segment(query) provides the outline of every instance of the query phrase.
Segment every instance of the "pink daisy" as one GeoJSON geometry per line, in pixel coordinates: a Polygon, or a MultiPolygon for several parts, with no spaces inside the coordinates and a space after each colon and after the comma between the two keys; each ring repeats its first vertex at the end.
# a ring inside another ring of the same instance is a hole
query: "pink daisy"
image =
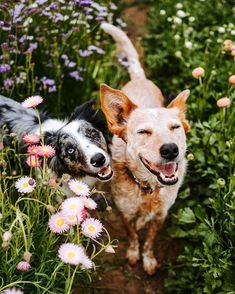
{"type": "Polygon", "coordinates": [[[69,187],[73,192],[79,196],[88,196],[90,194],[90,190],[88,186],[84,183],[80,181],[74,179],[70,181],[69,180],[68,186],[69,184],[69,187]]]}
{"type": "Polygon", "coordinates": [[[36,167],[40,167],[41,165],[41,161],[38,157],[38,156],[31,155],[27,158],[26,162],[28,166],[36,168],[36,167]]]}
{"type": "Polygon", "coordinates": [[[27,150],[27,152],[31,155],[33,155],[38,156],[40,151],[40,146],[38,145],[31,145],[33,146],[29,146],[27,150]]]}
{"type": "Polygon", "coordinates": [[[83,202],[85,207],[89,209],[94,210],[97,208],[97,204],[93,199],[85,197],[82,197],[83,202]]]}
{"type": "Polygon", "coordinates": [[[54,156],[55,154],[55,149],[49,145],[42,145],[44,146],[40,146],[38,155],[40,156],[44,156],[49,158],[54,156]]]}
{"type": "Polygon", "coordinates": [[[23,176],[25,177],[22,177],[16,181],[15,186],[18,191],[18,192],[23,193],[29,193],[33,191],[36,186],[36,184],[35,180],[27,176],[23,176]]]}
{"type": "Polygon", "coordinates": [[[30,262],[24,261],[20,261],[17,265],[17,269],[20,271],[28,271],[31,267],[32,266],[28,263],[30,262]]]}
{"type": "Polygon", "coordinates": [[[40,139],[40,136],[36,134],[32,133],[31,134],[25,135],[22,139],[23,141],[31,145],[31,144],[35,144],[39,143],[40,139]]]}
{"type": "Polygon", "coordinates": [[[66,214],[70,215],[74,215],[81,214],[81,213],[84,208],[84,204],[82,199],[78,197],[71,197],[67,199],[62,203],[61,208],[63,214],[66,215],[66,214]]]}
{"type": "Polygon", "coordinates": [[[9,289],[5,289],[1,294],[24,294],[24,292],[22,290],[14,288],[7,288],[9,289]]]}
{"type": "Polygon", "coordinates": [[[72,243],[66,243],[61,245],[58,251],[58,255],[61,260],[65,263],[76,265],[81,264],[85,257],[85,255],[83,247],[80,246],[72,243]]]}
{"type": "Polygon", "coordinates": [[[38,105],[43,102],[43,98],[40,96],[32,96],[26,99],[22,102],[22,106],[25,108],[34,108],[38,105]]]}
{"type": "Polygon", "coordinates": [[[52,215],[49,220],[49,224],[48,222],[49,227],[52,232],[60,234],[68,230],[69,229],[69,225],[66,222],[62,214],[61,213],[57,213],[53,215],[52,215]]]}
{"type": "Polygon", "coordinates": [[[84,269],[91,269],[93,267],[93,263],[89,257],[88,256],[84,256],[84,257],[81,263],[81,268],[84,269]]]}
{"type": "Polygon", "coordinates": [[[85,235],[94,239],[98,238],[100,236],[103,229],[103,226],[101,222],[97,219],[91,218],[87,218],[82,224],[82,230],[84,234],[85,235]]]}

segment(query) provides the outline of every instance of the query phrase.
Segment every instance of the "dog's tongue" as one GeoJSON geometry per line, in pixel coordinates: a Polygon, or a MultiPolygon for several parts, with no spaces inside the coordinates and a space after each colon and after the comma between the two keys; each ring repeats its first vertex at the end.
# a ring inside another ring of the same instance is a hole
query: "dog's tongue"
{"type": "Polygon", "coordinates": [[[110,166],[110,165],[107,166],[102,168],[98,174],[100,177],[105,177],[111,173],[112,171],[111,167],[110,166]]]}
{"type": "MultiPolygon", "coordinates": [[[[176,163],[168,163],[170,164],[155,165],[155,168],[154,169],[159,172],[160,172],[166,176],[170,177],[171,176],[175,174],[177,165],[176,163]]],[[[152,165],[151,167],[153,168],[152,165]]]]}

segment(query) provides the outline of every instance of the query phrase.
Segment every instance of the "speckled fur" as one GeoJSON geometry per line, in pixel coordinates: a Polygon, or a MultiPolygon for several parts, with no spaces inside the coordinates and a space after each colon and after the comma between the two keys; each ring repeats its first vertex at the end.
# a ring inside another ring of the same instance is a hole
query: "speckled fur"
{"type": "Polygon", "coordinates": [[[159,265],[153,253],[153,243],[158,232],[161,228],[169,209],[174,203],[177,196],[178,190],[182,183],[186,168],[185,151],[186,153],[186,142],[185,133],[190,129],[185,117],[186,106],[185,103],[189,94],[188,90],[182,92],[173,100],[167,108],[163,107],[163,97],[159,88],[146,78],[138,60],[138,55],[130,41],[122,31],[109,24],[105,24],[101,27],[107,32],[116,40],[127,55],[129,63],[129,72],[132,79],[120,90],[115,90],[105,85],[101,85],[101,101],[102,109],[106,116],[109,129],[114,135],[111,147],[114,173],[114,177],[112,181],[112,192],[115,203],[120,212],[128,234],[130,243],[127,253],[127,257],[131,265],[135,264],[140,258],[140,247],[138,235],[138,231],[143,228],[147,228],[146,236],[142,252],[142,257],[144,270],[150,275],[154,274],[159,265]],[[158,178],[147,169],[140,159],[140,155],[145,157],[149,161],[157,165],[166,163],[159,152],[161,145],[172,142],[176,143],[179,148],[179,154],[177,158],[178,170],[178,182],[172,185],[164,185],[159,189],[160,184],[158,178]],[[152,188],[152,191],[144,191],[138,183],[128,174],[128,170],[138,179],[140,183],[147,184],[152,188]],[[146,129],[150,130],[150,134],[139,134],[137,130],[146,129]],[[180,127],[173,131],[172,126],[177,123],[180,127]],[[134,63],[134,69],[132,63],[133,59],[137,59],[134,63]]]}

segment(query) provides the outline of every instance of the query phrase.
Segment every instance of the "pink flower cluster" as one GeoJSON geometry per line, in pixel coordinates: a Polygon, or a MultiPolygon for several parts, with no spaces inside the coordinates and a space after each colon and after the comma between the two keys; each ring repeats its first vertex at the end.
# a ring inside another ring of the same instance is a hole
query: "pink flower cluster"
{"type": "MultiPolygon", "coordinates": [[[[48,225],[51,231],[57,234],[61,234],[67,232],[70,228],[75,227],[75,228],[80,227],[79,231],[85,236],[94,239],[99,238],[103,230],[103,226],[101,222],[97,219],[91,217],[87,217],[87,209],[91,210],[95,210],[97,206],[96,202],[91,198],[87,197],[90,193],[88,186],[82,182],[74,179],[73,179],[68,182],[71,191],[77,194],[77,196],[68,198],[61,203],[60,211],[54,214],[50,217],[48,225]]],[[[86,256],[84,248],[80,245],[75,244],[71,243],[62,244],[58,252],[59,257],[63,262],[75,265],[81,264],[80,265],[82,269],[88,269],[92,268],[93,264],[91,260],[86,256]]]]}
{"type": "Polygon", "coordinates": [[[30,145],[27,150],[27,152],[29,155],[26,161],[27,165],[31,167],[40,167],[41,163],[41,161],[40,157],[45,157],[49,158],[54,156],[55,154],[55,149],[49,145],[34,145],[40,142],[40,138],[41,137],[36,134],[32,133],[27,135],[26,134],[23,138],[23,141],[30,145]]]}

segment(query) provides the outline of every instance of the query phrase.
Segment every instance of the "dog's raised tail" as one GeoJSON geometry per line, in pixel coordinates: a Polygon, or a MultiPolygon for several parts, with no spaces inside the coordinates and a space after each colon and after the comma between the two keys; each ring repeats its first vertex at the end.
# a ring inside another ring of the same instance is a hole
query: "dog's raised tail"
{"type": "Polygon", "coordinates": [[[128,71],[132,80],[138,78],[145,78],[145,74],[139,60],[139,56],[131,41],[125,33],[125,32],[115,26],[111,24],[105,22],[101,24],[101,28],[110,35],[111,35],[113,39],[117,42],[123,52],[126,54],[128,63],[128,71]]]}

